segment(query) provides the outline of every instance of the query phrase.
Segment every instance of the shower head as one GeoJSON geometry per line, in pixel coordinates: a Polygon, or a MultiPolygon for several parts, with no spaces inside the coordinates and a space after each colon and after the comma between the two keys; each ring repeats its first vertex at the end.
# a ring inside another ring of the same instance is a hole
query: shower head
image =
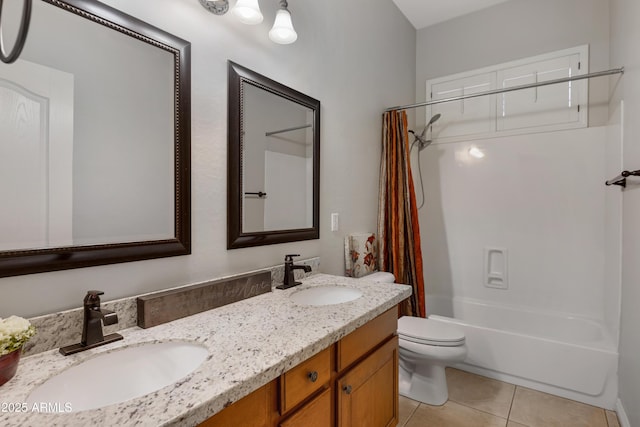
{"type": "Polygon", "coordinates": [[[413,130],[409,130],[409,132],[413,134],[415,139],[414,140],[411,146],[411,149],[413,149],[414,145],[418,144],[419,151],[421,151],[425,148],[432,143],[432,140],[426,140],[424,137],[424,132],[420,135],[416,134],[413,130]]]}
{"type": "Polygon", "coordinates": [[[414,135],[415,139],[411,147],[417,143],[419,144],[419,151],[424,149],[431,144],[432,140],[430,138],[429,140],[425,139],[425,135],[428,128],[430,128],[441,116],[440,112],[432,117],[424,128],[420,135],[417,135],[414,131],[410,130],[408,131],[414,135]]]}
{"type": "Polygon", "coordinates": [[[431,125],[437,121],[441,116],[441,115],[442,114],[438,113],[433,116],[432,117],[429,122],[428,121],[427,127],[431,125]]]}
{"type": "Polygon", "coordinates": [[[441,114],[439,113],[431,117],[431,118],[427,124],[424,128],[420,136],[420,138],[424,138],[424,136],[428,128],[432,126],[441,116],[441,114]]]}

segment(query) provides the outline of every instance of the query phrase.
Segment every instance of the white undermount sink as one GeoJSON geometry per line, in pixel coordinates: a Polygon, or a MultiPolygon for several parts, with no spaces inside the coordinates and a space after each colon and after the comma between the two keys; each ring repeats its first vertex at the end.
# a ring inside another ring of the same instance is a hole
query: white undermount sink
{"type": "Polygon", "coordinates": [[[294,303],[301,305],[321,306],[339,304],[355,300],[361,297],[363,294],[360,290],[344,286],[326,285],[322,286],[318,286],[305,289],[294,292],[290,296],[294,303]]]}
{"type": "Polygon", "coordinates": [[[71,412],[75,412],[94,409],[129,400],[145,395],[177,382],[199,367],[209,354],[206,348],[198,344],[187,342],[160,342],[127,347],[95,356],[52,377],[32,391],[26,400],[29,405],[47,403],[69,404],[71,412]]]}

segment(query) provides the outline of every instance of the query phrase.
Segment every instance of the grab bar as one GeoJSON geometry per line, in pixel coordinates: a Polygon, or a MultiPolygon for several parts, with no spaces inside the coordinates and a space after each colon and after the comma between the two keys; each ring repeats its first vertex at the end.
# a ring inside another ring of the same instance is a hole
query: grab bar
{"type": "Polygon", "coordinates": [[[626,188],[626,178],[629,176],[640,176],[640,170],[630,171],[625,170],[621,172],[621,174],[614,178],[605,182],[607,186],[613,185],[617,185],[626,188]]]}

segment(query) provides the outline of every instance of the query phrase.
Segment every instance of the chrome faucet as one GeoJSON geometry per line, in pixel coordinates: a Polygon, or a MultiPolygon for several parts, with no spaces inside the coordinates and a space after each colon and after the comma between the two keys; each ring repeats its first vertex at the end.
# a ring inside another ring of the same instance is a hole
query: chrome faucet
{"type": "Polygon", "coordinates": [[[301,284],[301,282],[295,281],[294,270],[301,269],[308,273],[312,270],[310,266],[306,265],[295,265],[293,262],[293,257],[297,257],[301,255],[298,254],[291,254],[285,255],[284,274],[284,280],[282,285],[275,287],[278,289],[287,289],[301,284]]]}
{"type": "Polygon", "coordinates": [[[113,311],[101,308],[100,296],[105,292],[94,290],[90,290],[85,297],[83,305],[84,309],[82,338],[80,343],[60,348],[60,352],[64,355],[68,355],[123,339],[121,335],[116,333],[103,336],[102,323],[106,326],[118,323],[118,319],[117,314],[113,311]]]}

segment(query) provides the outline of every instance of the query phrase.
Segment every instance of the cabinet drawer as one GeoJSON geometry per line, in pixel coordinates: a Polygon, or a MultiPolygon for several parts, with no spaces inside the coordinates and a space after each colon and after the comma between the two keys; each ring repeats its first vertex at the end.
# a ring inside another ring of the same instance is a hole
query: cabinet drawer
{"type": "Polygon", "coordinates": [[[328,388],[317,397],[296,412],[290,417],[278,425],[281,427],[331,427],[334,425],[332,407],[332,389],[328,388]]]}
{"type": "Polygon", "coordinates": [[[217,414],[198,425],[198,427],[226,427],[230,426],[239,427],[268,427],[272,425],[272,417],[277,416],[277,407],[276,403],[277,395],[277,381],[274,380],[240,400],[234,403],[217,414]]]}
{"type": "Polygon", "coordinates": [[[329,381],[331,376],[331,351],[334,347],[329,347],[321,352],[300,364],[283,375],[282,380],[282,412],[285,413],[319,389],[329,381]]]}
{"type": "Polygon", "coordinates": [[[342,371],[389,337],[395,334],[397,327],[397,307],[393,308],[380,315],[340,340],[337,347],[337,368],[338,372],[342,371]]]}

